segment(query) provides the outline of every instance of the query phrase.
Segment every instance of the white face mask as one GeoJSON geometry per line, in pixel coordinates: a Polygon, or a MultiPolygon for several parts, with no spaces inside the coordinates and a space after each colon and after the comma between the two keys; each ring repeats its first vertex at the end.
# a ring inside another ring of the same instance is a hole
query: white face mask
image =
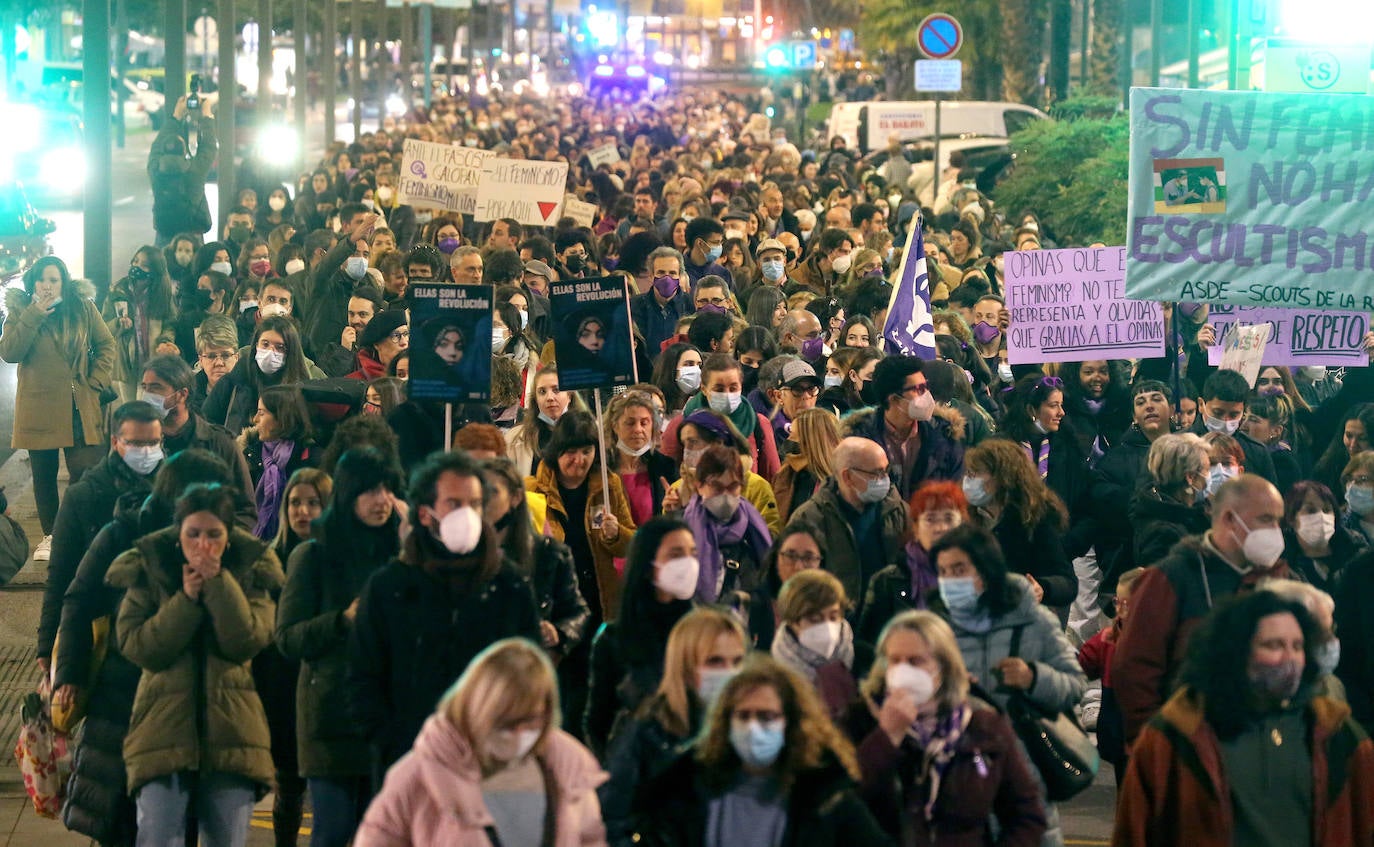
{"type": "Polygon", "coordinates": [[[440,520],[439,531],[440,540],[450,553],[461,555],[469,554],[477,545],[480,539],[482,529],[481,518],[472,506],[462,506],[449,512],[440,520]]]}
{"type": "Polygon", "coordinates": [[[658,565],[654,579],[654,586],[676,600],[690,600],[696,592],[699,573],[699,563],[696,557],[687,556],[671,559],[658,565]]]}
{"type": "Polygon", "coordinates": [[[1225,421],[1211,416],[1203,412],[1203,419],[1206,429],[1211,432],[1223,433],[1229,435],[1234,435],[1239,428],[1241,422],[1240,419],[1225,421]]]}
{"type": "Polygon", "coordinates": [[[267,375],[274,375],[284,367],[285,359],[285,352],[269,349],[258,349],[255,354],[255,360],[260,370],[267,375]]]}
{"type": "Polygon", "coordinates": [[[264,318],[280,316],[283,317],[290,315],[290,311],[288,307],[281,303],[269,303],[259,308],[260,315],[264,318]]]}
{"type": "Polygon", "coordinates": [[[1328,542],[1334,535],[1336,520],[1334,513],[1324,512],[1303,514],[1298,516],[1296,531],[1298,538],[1304,543],[1310,546],[1321,546],[1328,542]]]}
{"type": "Polygon", "coordinates": [[[208,269],[219,272],[227,276],[232,276],[233,270],[232,265],[226,261],[215,262],[210,265],[208,269]]]}
{"type": "Polygon", "coordinates": [[[652,442],[647,442],[642,446],[638,448],[632,448],[622,441],[617,441],[617,449],[622,453],[629,456],[637,458],[648,452],[652,447],[652,442]]]}
{"type": "Polygon", "coordinates": [[[1282,530],[1277,527],[1264,527],[1251,530],[1237,514],[1236,520],[1246,532],[1242,545],[1242,552],[1249,564],[1262,568],[1268,568],[1274,565],[1283,553],[1285,546],[1282,530]]]}
{"type": "Polygon", "coordinates": [[[998,377],[1001,382],[1009,384],[1014,383],[1014,376],[1011,365],[1004,363],[998,365],[998,377]]]}
{"type": "Polygon", "coordinates": [[[926,422],[932,419],[936,405],[935,399],[929,390],[912,398],[909,403],[908,414],[914,421],[926,422]]]}
{"type": "Polygon", "coordinates": [[[284,269],[287,275],[290,275],[304,270],[306,266],[304,261],[301,259],[293,259],[287,261],[284,266],[284,269]]]}
{"type": "Polygon", "coordinates": [[[802,646],[825,659],[829,659],[839,645],[842,635],[842,624],[838,621],[817,623],[806,627],[797,634],[797,640],[802,646]]]}
{"type": "Polygon", "coordinates": [[[699,365],[687,365],[680,367],[676,380],[679,389],[688,394],[694,393],[699,389],[701,380],[701,369],[699,365]]]}
{"type": "Polygon", "coordinates": [[[843,274],[849,271],[853,260],[852,252],[838,257],[832,260],[832,270],[837,274],[843,274]]]}
{"type": "Polygon", "coordinates": [[[256,309],[259,303],[255,300],[240,300],[239,307],[240,312],[246,312],[252,309],[256,309]]]}
{"type": "Polygon", "coordinates": [[[164,457],[162,446],[157,446],[131,446],[126,448],[123,458],[127,466],[137,474],[141,476],[152,474],[164,457]]]}
{"type": "Polygon", "coordinates": [[[697,695],[702,704],[708,708],[713,704],[727,683],[738,673],[738,669],[732,668],[714,668],[700,667],[698,671],[698,683],[696,687],[697,695]]]}
{"type": "Polygon", "coordinates": [[[491,759],[502,763],[519,761],[528,755],[540,738],[542,730],[506,730],[494,730],[487,738],[484,750],[491,759]]]}
{"type": "Polygon", "coordinates": [[[504,346],[508,339],[507,329],[504,327],[493,327],[492,332],[493,350],[504,346]]]}
{"type": "Polygon", "coordinates": [[[157,412],[159,416],[165,418],[168,413],[166,398],[147,391],[140,390],[138,397],[140,401],[145,402],[152,406],[157,412]]]}
{"type": "Polygon", "coordinates": [[[937,690],[936,679],[927,670],[903,663],[888,667],[885,677],[885,683],[888,691],[904,690],[912,696],[914,702],[919,706],[929,703],[935,696],[937,690]]]}

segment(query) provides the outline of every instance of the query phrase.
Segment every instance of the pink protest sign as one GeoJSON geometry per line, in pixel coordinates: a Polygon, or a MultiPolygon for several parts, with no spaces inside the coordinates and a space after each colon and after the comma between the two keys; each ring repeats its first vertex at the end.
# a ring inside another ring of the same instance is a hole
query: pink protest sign
{"type": "Polygon", "coordinates": [[[1005,253],[1004,269],[1007,303],[1012,319],[1007,333],[1009,364],[1083,361],[1101,359],[1155,358],[1164,356],[1164,326],[1159,303],[1126,299],[1124,291],[1125,247],[1103,247],[1005,253]]]}
{"type": "MultiPolygon", "coordinates": [[[[1252,307],[1214,304],[1209,307],[1207,320],[1216,330],[1217,339],[1221,339],[1230,328],[1238,323],[1252,325],[1267,324],[1269,328],[1267,343],[1263,350],[1262,365],[1285,366],[1366,366],[1369,360],[1363,346],[1364,335],[1369,331],[1369,316],[1362,312],[1252,307]]],[[[1209,348],[1209,364],[1219,365],[1222,357],[1221,344],[1209,348]]]]}

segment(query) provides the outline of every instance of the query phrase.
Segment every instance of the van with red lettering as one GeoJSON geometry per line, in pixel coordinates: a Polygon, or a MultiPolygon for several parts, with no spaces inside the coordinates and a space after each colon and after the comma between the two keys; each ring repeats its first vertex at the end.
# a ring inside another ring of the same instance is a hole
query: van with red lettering
{"type": "MultiPolygon", "coordinates": [[[[911,101],[899,102],[869,101],[834,104],[828,124],[828,137],[843,136],[848,147],[865,153],[884,148],[893,136],[902,142],[935,137],[935,101],[911,101]]],[[[943,137],[978,136],[1005,138],[1035,121],[1050,119],[1043,111],[1022,104],[997,101],[941,101],[939,134],[943,137]]]]}

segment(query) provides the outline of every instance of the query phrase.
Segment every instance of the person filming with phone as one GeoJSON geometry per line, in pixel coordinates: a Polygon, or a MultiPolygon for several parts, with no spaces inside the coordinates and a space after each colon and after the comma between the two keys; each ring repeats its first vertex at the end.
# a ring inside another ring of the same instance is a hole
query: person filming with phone
{"type": "Polygon", "coordinates": [[[200,75],[192,75],[188,94],[177,100],[170,120],[164,123],[152,145],[147,168],[153,194],[153,213],[157,247],[165,247],[177,233],[190,232],[206,233],[212,226],[212,218],[205,192],[206,182],[217,153],[216,133],[211,98],[200,93],[200,75]],[[195,135],[194,154],[188,142],[193,130],[195,135]]]}

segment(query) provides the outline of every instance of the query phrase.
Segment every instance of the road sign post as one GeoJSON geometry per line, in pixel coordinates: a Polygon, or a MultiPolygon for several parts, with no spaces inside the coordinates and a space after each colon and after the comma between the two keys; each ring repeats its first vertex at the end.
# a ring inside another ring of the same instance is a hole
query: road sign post
{"type": "Polygon", "coordinates": [[[935,104],[935,131],[933,155],[933,168],[937,185],[940,181],[941,109],[942,93],[962,90],[962,62],[953,59],[963,44],[963,29],[957,18],[944,13],[932,13],[922,20],[917,29],[918,47],[928,60],[917,60],[915,67],[915,86],[918,91],[932,91],[935,104]]]}

